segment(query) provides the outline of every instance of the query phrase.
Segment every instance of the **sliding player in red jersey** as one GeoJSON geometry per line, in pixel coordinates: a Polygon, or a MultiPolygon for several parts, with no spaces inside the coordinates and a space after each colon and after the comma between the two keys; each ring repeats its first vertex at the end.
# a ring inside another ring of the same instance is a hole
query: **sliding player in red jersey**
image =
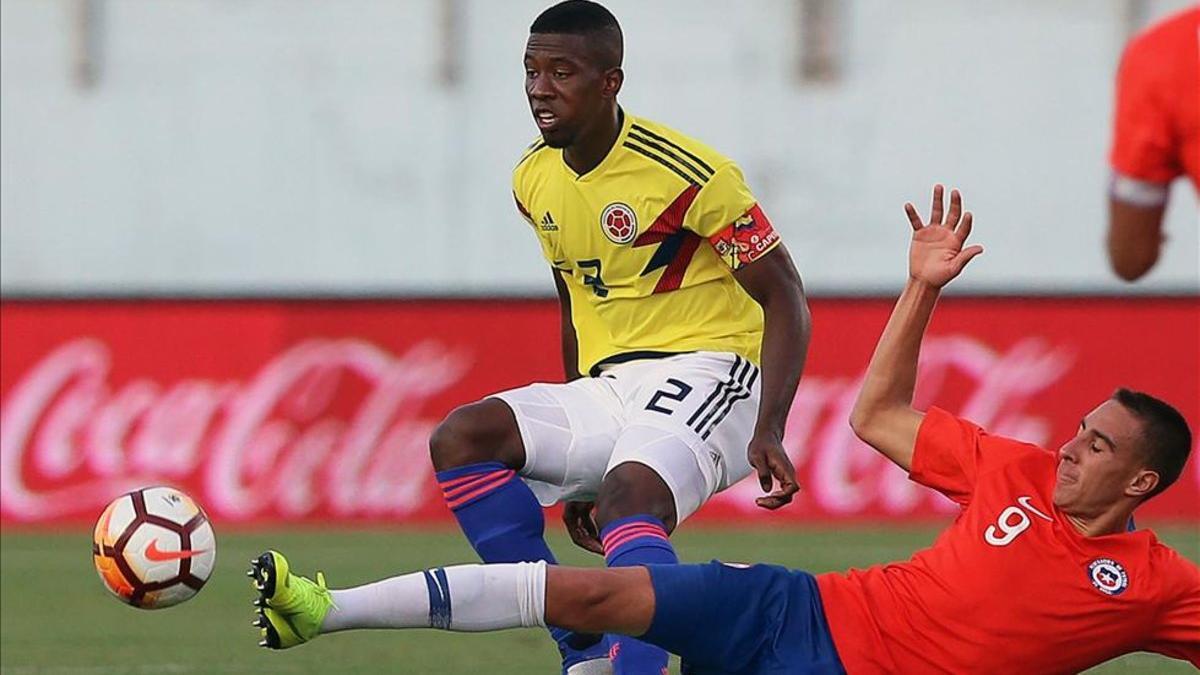
{"type": "MultiPolygon", "coordinates": [[[[1157,540],[1149,529],[1127,532],[1125,525],[1138,506],[1169,487],[1182,473],[1193,441],[1186,422],[1173,407],[1146,394],[1121,389],[1083,416],[1077,433],[1055,451],[994,435],[937,407],[921,413],[912,407],[921,342],[941,289],[983,248],[964,245],[973,224],[955,191],[945,212],[941,186],[936,187],[928,225],[907,205],[913,232],[909,255],[909,278],[878,343],[850,421],[859,437],[907,471],[912,480],[949,496],[961,509],[954,523],[929,547],[903,562],[817,576],[772,565],[658,565],[600,570],[547,566],[544,562],[436,568],[379,582],[374,588],[379,604],[388,608],[372,627],[482,631],[524,626],[556,625],[577,631],[623,633],[680,654],[687,673],[703,674],[882,673],[1075,673],[1128,652],[1151,651],[1200,665],[1200,568],[1157,540]]],[[[330,592],[288,571],[284,556],[268,551],[254,564],[267,633],[279,624],[277,607],[327,607],[330,592]]],[[[324,631],[346,627],[337,607],[323,611],[324,631]]]]}

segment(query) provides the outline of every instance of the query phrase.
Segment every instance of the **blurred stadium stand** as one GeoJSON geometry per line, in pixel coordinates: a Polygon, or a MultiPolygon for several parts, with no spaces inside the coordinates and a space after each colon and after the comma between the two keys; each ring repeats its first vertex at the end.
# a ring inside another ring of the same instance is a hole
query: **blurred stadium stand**
{"type": "MultiPolygon", "coordinates": [[[[547,0],[299,1],[4,0],[0,7],[0,160],[0,290],[5,295],[552,295],[552,284],[534,241],[512,209],[508,182],[511,163],[535,133],[522,96],[520,56],[529,23],[547,0]]],[[[1171,242],[1150,278],[1132,288],[1115,280],[1105,260],[1103,242],[1113,71],[1123,43],[1138,26],[1190,3],[1180,0],[955,2],[951,0],[756,0],[744,2],[608,0],[628,36],[624,106],[697,136],[737,159],[795,256],[812,294],[892,294],[903,272],[904,200],[924,197],[933,181],[951,181],[965,190],[989,254],[955,287],[956,292],[1032,294],[1197,293],[1200,289],[1200,243],[1195,194],[1178,184],[1166,225],[1171,242]]]]}

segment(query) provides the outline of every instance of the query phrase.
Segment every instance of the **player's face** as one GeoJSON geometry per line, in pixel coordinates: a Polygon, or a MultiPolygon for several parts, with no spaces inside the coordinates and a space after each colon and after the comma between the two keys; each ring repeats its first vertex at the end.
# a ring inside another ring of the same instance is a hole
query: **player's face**
{"type": "Polygon", "coordinates": [[[1081,423],[1077,434],[1058,450],[1059,459],[1054,494],[1054,504],[1067,513],[1083,517],[1100,515],[1124,496],[1131,495],[1130,490],[1139,475],[1145,472],[1143,451],[1140,446],[1141,422],[1116,400],[1108,400],[1086,416],[1081,423]]]}
{"type": "Polygon", "coordinates": [[[559,34],[532,34],[528,40],[524,58],[525,72],[525,90],[535,122],[547,144],[555,148],[569,147],[602,118],[614,93],[611,86],[612,74],[620,69],[601,70],[590,60],[586,36],[559,34]]]}

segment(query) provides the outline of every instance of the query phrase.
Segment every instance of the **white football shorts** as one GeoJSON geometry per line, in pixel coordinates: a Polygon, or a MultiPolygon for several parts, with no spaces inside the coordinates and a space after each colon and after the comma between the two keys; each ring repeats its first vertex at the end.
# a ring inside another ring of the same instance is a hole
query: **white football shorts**
{"type": "Polygon", "coordinates": [[[537,383],[493,395],[512,408],[524,443],[526,463],[519,473],[544,507],[560,501],[593,501],[607,472],[623,462],[637,462],[652,468],[665,482],[673,494],[679,524],[714,494],[733,485],[752,472],[745,453],[756,422],[760,393],[759,367],[737,354],[721,352],[695,352],[657,359],[633,361],[609,367],[599,376],[561,384],[537,383]]]}

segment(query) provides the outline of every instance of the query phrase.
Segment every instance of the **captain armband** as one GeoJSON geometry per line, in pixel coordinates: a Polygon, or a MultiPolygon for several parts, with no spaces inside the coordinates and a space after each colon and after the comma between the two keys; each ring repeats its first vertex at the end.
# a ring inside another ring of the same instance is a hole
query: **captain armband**
{"type": "Polygon", "coordinates": [[[718,255],[731,269],[736,270],[759,259],[777,245],[780,239],[770,222],[759,206],[755,204],[746,213],[719,232],[709,237],[710,242],[718,255]]]}

